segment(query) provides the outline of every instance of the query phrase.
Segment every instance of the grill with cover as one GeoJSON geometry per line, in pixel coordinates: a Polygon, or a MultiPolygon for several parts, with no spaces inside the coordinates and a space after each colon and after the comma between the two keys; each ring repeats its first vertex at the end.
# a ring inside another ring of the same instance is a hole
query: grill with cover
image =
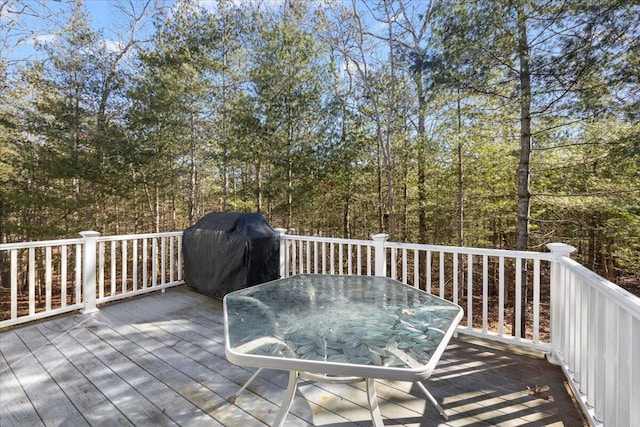
{"type": "Polygon", "coordinates": [[[230,292],[279,278],[279,236],[259,213],[244,213],[212,212],[203,217],[195,224],[183,231],[183,246],[185,281],[191,287],[204,294],[221,299],[230,292]]]}

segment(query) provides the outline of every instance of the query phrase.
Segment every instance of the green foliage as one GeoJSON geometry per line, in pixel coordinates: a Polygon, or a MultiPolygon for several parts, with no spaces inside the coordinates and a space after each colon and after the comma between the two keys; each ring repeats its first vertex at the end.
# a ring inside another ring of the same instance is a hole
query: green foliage
{"type": "Polygon", "coordinates": [[[52,44],[40,44],[40,60],[27,63],[19,72],[0,54],[0,237],[11,241],[76,235],[80,229],[95,228],[104,233],[182,229],[211,210],[261,211],[274,226],[284,226],[301,233],[367,238],[373,233],[389,230],[389,215],[398,213],[395,239],[454,245],[462,233],[464,245],[515,248],[517,231],[518,171],[523,93],[519,23],[528,25],[531,83],[531,131],[529,248],[542,250],[547,242],[562,241],[578,247],[577,259],[609,278],[640,274],[640,108],[640,10],[631,2],[581,0],[568,2],[521,1],[520,17],[513,1],[381,1],[362,3],[288,1],[283,4],[220,2],[205,5],[196,1],[177,1],[170,13],[156,14],[150,41],[139,44],[135,38],[114,51],[92,27],[81,2],[75,2],[52,44]]]}
{"type": "Polygon", "coordinates": [[[322,47],[312,36],[312,30],[305,20],[308,12],[303,3],[296,3],[295,7],[275,13],[267,13],[259,18],[258,29],[251,40],[252,46],[251,69],[250,73],[254,120],[258,125],[258,131],[262,138],[253,141],[246,154],[251,158],[262,159],[266,167],[265,184],[268,203],[274,205],[273,213],[280,216],[288,227],[292,226],[293,210],[300,212],[315,192],[316,150],[315,144],[320,140],[325,123],[323,117],[323,95],[328,89],[329,78],[322,47]]]}

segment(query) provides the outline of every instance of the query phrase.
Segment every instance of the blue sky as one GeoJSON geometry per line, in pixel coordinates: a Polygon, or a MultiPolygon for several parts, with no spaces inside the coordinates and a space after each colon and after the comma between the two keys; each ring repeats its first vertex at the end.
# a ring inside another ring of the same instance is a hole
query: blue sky
{"type": "MultiPolygon", "coordinates": [[[[56,1],[52,0],[15,0],[23,4],[14,4],[13,8],[7,7],[0,18],[3,27],[0,31],[6,55],[11,59],[16,60],[34,58],[38,56],[34,46],[35,40],[45,41],[52,40],[56,31],[64,26],[74,2],[73,0],[56,1]],[[28,13],[9,16],[9,10],[21,10],[26,4],[28,13]],[[6,25],[12,20],[11,25],[6,25]]],[[[106,43],[116,43],[128,26],[126,17],[118,8],[119,1],[111,0],[84,0],[84,6],[88,13],[91,20],[92,27],[101,33],[106,43]]],[[[139,8],[145,3],[141,0],[131,0],[129,3],[139,8]]],[[[167,5],[173,4],[174,0],[165,0],[162,4],[167,5]]],[[[152,31],[150,19],[145,29],[147,31],[152,31]]],[[[127,5],[126,0],[123,4],[127,5]]]]}
{"type": "MultiPolygon", "coordinates": [[[[8,58],[12,67],[26,59],[38,59],[38,54],[34,46],[36,39],[44,42],[55,40],[55,33],[64,26],[69,18],[71,10],[76,0],[9,0],[14,6],[0,10],[0,47],[4,57],[8,58]],[[28,13],[24,13],[20,15],[8,14],[8,10],[20,10],[26,5],[28,13]]],[[[125,39],[130,21],[119,8],[119,4],[127,9],[133,7],[139,10],[148,0],[84,0],[84,6],[90,18],[93,29],[100,33],[107,46],[125,39]]],[[[151,35],[154,31],[151,19],[147,19],[145,26],[138,31],[138,35],[142,34],[151,35]]],[[[264,5],[279,5],[283,0],[234,0],[242,4],[252,1],[259,1],[264,5]]],[[[218,0],[197,0],[206,7],[215,8],[218,0]]],[[[170,7],[175,4],[177,0],[157,0],[163,7],[170,7]]],[[[368,20],[365,13],[365,20],[368,20]]]]}
{"type": "MultiPolygon", "coordinates": [[[[53,40],[55,31],[63,27],[76,0],[9,0],[9,6],[0,10],[0,48],[10,60],[31,59],[38,57],[34,46],[35,38],[42,41],[53,40]],[[27,12],[19,15],[7,13],[12,10],[22,10],[26,7],[27,12]]],[[[116,43],[128,29],[129,23],[124,13],[119,8],[119,4],[129,10],[133,7],[139,11],[148,0],[84,0],[84,6],[91,20],[92,27],[99,32],[107,43],[116,43]]],[[[283,0],[233,0],[241,4],[253,1],[259,1],[264,5],[281,4],[283,0]]],[[[219,0],[197,0],[205,7],[215,8],[219,0]]],[[[170,7],[175,4],[177,0],[155,0],[161,7],[170,7]]],[[[151,19],[147,19],[144,31],[151,35],[153,29],[151,19]]],[[[1,6],[4,0],[0,0],[1,6]]]]}

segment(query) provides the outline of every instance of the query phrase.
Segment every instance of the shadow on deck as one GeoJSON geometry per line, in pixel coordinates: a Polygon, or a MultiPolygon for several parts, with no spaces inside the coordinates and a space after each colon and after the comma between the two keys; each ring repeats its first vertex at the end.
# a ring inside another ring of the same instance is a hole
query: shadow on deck
{"type": "MultiPolygon", "coordinates": [[[[250,376],[253,371],[230,364],[225,358],[222,303],[182,287],[105,306],[93,315],[69,315],[0,332],[0,426],[73,425],[128,425],[263,426],[273,420],[284,394],[289,373],[265,370],[232,406],[227,401],[250,376]]],[[[551,425],[580,426],[587,425],[572,397],[560,369],[547,363],[542,354],[482,340],[462,338],[452,340],[433,375],[425,384],[435,397],[442,402],[450,420],[446,422],[411,383],[377,382],[381,410],[386,426],[532,426],[551,425]]],[[[303,383],[299,387],[286,426],[334,426],[371,425],[364,384],[347,385],[303,383]]]]}

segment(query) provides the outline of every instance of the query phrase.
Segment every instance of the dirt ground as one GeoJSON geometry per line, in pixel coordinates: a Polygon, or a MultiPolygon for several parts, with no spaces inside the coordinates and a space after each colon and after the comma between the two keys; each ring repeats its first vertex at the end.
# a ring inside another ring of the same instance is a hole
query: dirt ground
{"type": "Polygon", "coordinates": [[[634,276],[625,276],[627,277],[622,277],[617,280],[618,281],[617,285],[628,291],[636,296],[640,297],[640,277],[634,276]]]}

